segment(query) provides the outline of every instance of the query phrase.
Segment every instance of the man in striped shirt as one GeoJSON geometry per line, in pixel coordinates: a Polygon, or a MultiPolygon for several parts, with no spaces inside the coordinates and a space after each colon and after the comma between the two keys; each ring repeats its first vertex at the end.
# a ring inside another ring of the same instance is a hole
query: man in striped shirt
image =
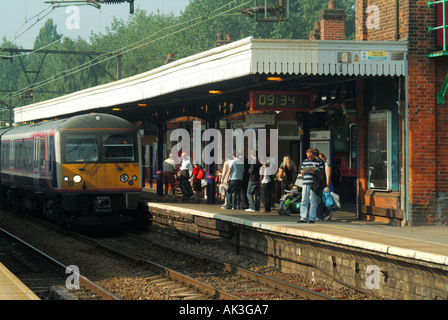
{"type": "Polygon", "coordinates": [[[314,179],[316,178],[314,174],[316,170],[320,169],[324,169],[323,164],[321,160],[315,157],[312,149],[308,149],[306,152],[307,158],[303,162],[301,168],[301,173],[304,178],[303,180],[302,195],[302,201],[300,209],[300,218],[299,223],[306,223],[307,221],[308,207],[309,209],[309,223],[314,223],[316,218],[318,204],[319,198],[311,188],[313,184],[314,179]]]}

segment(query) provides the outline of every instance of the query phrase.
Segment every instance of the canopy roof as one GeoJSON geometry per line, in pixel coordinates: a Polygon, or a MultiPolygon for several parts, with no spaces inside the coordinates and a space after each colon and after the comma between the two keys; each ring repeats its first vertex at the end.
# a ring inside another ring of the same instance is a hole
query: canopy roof
{"type": "MultiPolygon", "coordinates": [[[[407,71],[406,66],[408,43],[403,41],[393,42],[306,40],[266,40],[249,37],[235,42],[175,61],[147,72],[121,80],[94,87],[46,101],[14,109],[15,122],[24,122],[59,117],[79,112],[84,112],[145,101],[177,92],[234,80],[257,74],[325,76],[405,76],[407,71]]],[[[235,81],[235,86],[240,85],[235,81]]]]}

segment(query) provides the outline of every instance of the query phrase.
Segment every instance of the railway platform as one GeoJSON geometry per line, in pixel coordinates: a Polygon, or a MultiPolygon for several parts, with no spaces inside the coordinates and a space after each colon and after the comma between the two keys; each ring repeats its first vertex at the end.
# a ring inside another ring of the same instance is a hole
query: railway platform
{"type": "Polygon", "coordinates": [[[173,201],[165,201],[163,197],[158,197],[151,189],[146,189],[143,196],[143,200],[148,200],[147,206],[187,213],[199,216],[236,223],[264,230],[273,231],[290,235],[342,244],[394,255],[440,263],[448,266],[448,226],[433,226],[403,227],[391,226],[383,223],[357,219],[356,214],[350,206],[343,207],[333,215],[329,221],[318,221],[313,224],[297,223],[300,215],[282,216],[278,215],[277,210],[262,214],[258,212],[250,213],[243,210],[231,210],[221,209],[221,204],[210,205],[203,203],[187,203],[180,201],[180,198],[173,201]]]}
{"type": "Polygon", "coordinates": [[[27,287],[12,273],[2,264],[0,262],[0,300],[41,300],[27,287]]]}
{"type": "Polygon", "coordinates": [[[377,266],[380,281],[385,282],[379,295],[396,299],[432,299],[440,296],[433,288],[447,299],[448,285],[448,226],[397,227],[374,221],[358,220],[354,208],[344,207],[334,214],[329,221],[322,221],[311,224],[298,223],[299,215],[281,216],[275,211],[264,213],[222,209],[220,204],[186,203],[176,199],[167,202],[164,197],[157,196],[153,189],[144,189],[142,199],[152,216],[162,220],[172,227],[180,229],[188,228],[182,222],[194,224],[193,232],[199,233],[204,232],[204,228],[217,229],[216,236],[227,238],[238,246],[256,250],[258,254],[266,254],[272,257],[264,259],[285,268],[286,262],[276,262],[280,258],[300,264],[306,264],[310,261],[321,267],[321,272],[329,274],[338,271],[341,281],[358,286],[360,279],[366,279],[370,274],[361,274],[360,270],[366,270],[370,266],[377,266]],[[400,286],[408,287],[409,293],[402,293],[400,286]],[[394,275],[399,270],[400,275],[394,275]]]}

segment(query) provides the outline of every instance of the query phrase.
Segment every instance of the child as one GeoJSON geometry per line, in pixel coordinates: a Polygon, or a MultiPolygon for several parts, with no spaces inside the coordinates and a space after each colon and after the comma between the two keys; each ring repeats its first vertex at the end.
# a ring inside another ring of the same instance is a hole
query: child
{"type": "Polygon", "coordinates": [[[298,187],[294,185],[290,191],[285,193],[281,200],[280,201],[280,207],[278,211],[279,216],[280,215],[285,215],[289,216],[292,213],[300,213],[301,197],[301,192],[298,187]]]}
{"type": "Polygon", "coordinates": [[[202,191],[202,186],[201,182],[204,177],[204,171],[199,163],[195,163],[194,166],[192,173],[193,177],[193,187],[195,194],[195,199],[199,204],[200,200],[202,191]]]}

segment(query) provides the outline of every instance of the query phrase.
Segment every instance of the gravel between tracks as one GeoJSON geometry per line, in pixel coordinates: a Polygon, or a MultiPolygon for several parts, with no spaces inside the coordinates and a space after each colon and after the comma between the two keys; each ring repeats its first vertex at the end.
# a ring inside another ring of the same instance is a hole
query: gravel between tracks
{"type": "MultiPolygon", "coordinates": [[[[79,267],[81,274],[88,278],[123,300],[169,300],[170,297],[156,286],[148,282],[148,272],[142,271],[141,266],[132,266],[113,257],[108,257],[88,245],[40,226],[8,213],[0,212],[0,227],[10,231],[44,252],[55,258],[65,265],[75,265],[79,267]]],[[[304,287],[321,291],[321,293],[339,298],[352,299],[368,299],[364,295],[349,289],[340,288],[336,289],[326,282],[312,282],[296,274],[288,274],[278,271],[271,267],[259,265],[246,257],[236,255],[222,249],[216,245],[207,245],[172,237],[158,232],[145,232],[142,236],[164,243],[170,243],[192,252],[203,253],[218,260],[236,265],[304,287]]]]}

